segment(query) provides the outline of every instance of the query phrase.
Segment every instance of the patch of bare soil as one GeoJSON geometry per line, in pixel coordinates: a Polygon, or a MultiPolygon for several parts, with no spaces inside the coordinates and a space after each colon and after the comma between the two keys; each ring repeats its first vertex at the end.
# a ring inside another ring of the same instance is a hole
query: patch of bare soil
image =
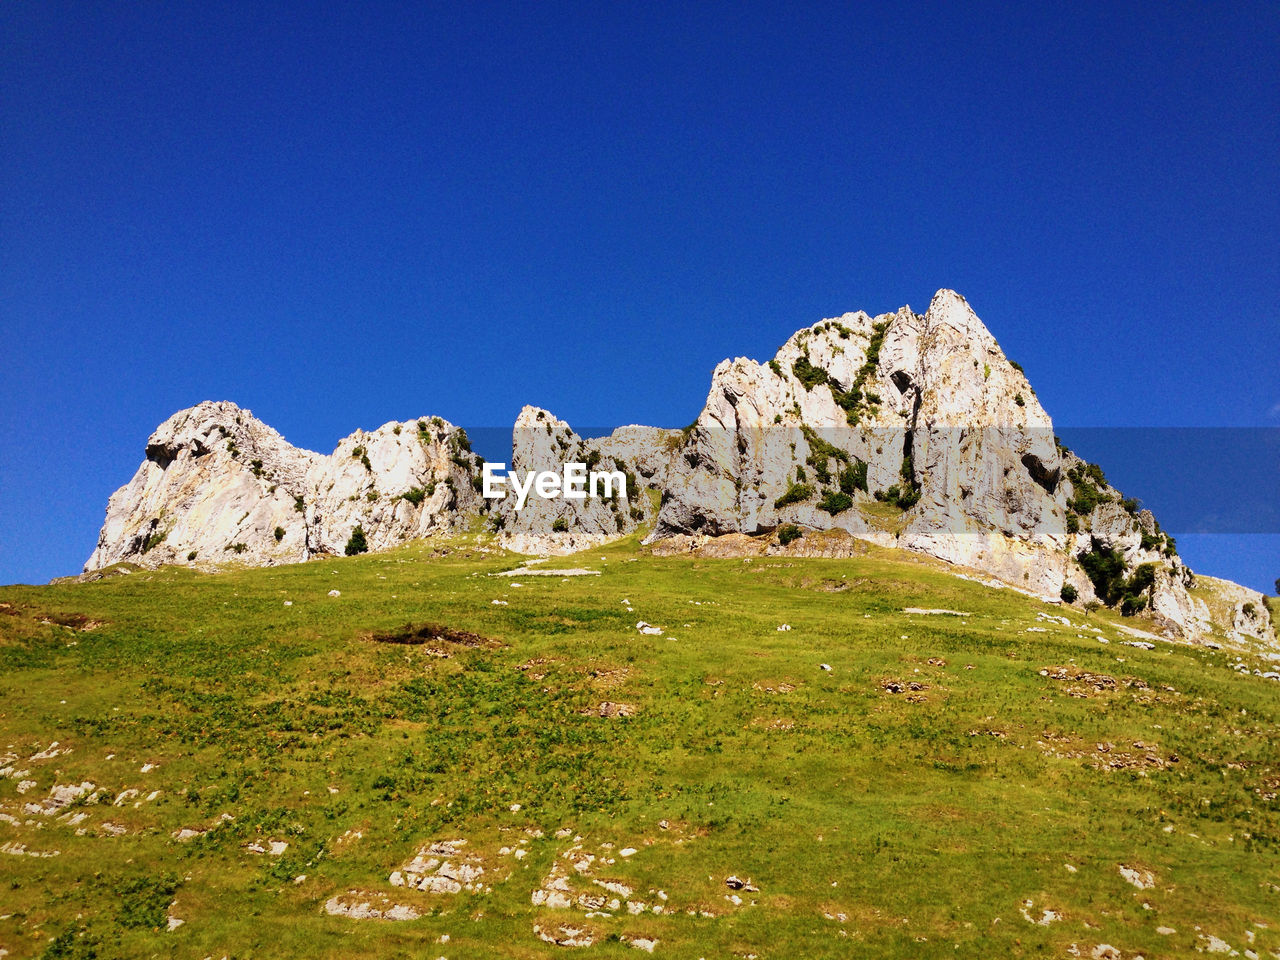
{"type": "Polygon", "coordinates": [[[369,637],[373,642],[409,645],[418,645],[438,643],[448,644],[472,648],[496,648],[502,645],[499,641],[475,633],[454,629],[437,623],[426,623],[418,625],[407,624],[399,631],[388,633],[374,633],[369,637]]]}

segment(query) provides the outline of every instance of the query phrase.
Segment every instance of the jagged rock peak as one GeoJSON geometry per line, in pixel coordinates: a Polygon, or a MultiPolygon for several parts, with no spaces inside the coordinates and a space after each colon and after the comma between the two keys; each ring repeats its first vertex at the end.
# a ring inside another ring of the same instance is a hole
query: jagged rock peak
{"type": "Polygon", "coordinates": [[[170,416],[148,439],[145,459],[131,481],[112,495],[97,545],[85,568],[91,571],[117,562],[215,564],[231,561],[259,564],[299,561],[318,554],[342,552],[359,526],[370,548],[386,547],[455,524],[461,506],[478,506],[472,480],[477,464],[463,430],[438,417],[386,424],[372,431],[358,430],[340,441],[329,456],[293,447],[280,434],[232,402],[205,402],[170,416]]]}
{"type": "Polygon", "coordinates": [[[922,315],[907,306],[875,317],[858,310],[796,330],[764,364],[740,356],[716,365],[702,412],[684,431],[631,426],[588,440],[544,408],[523,406],[515,422],[510,470],[559,472],[569,461],[623,471],[628,496],[580,500],[536,499],[523,506],[481,497],[483,464],[461,429],[438,417],[389,423],[345,437],[328,456],[295,448],[271,428],[231,402],[207,402],[174,414],[153,433],[136,476],[113,495],[88,570],[126,559],[142,563],[278,563],[345,551],[358,528],[370,550],[483,521],[505,545],[522,552],[565,553],[649,528],[648,543],[663,539],[824,531],[922,553],[986,573],[1037,596],[1144,605],[1162,630],[1195,633],[1209,619],[1228,619],[1236,636],[1269,635],[1270,623],[1260,596],[1236,587],[1231,608],[1207,613],[1189,591],[1194,579],[1154,517],[1108,484],[1100,468],[1084,462],[1058,443],[1033,387],[961,295],[942,288],[922,315]]]}

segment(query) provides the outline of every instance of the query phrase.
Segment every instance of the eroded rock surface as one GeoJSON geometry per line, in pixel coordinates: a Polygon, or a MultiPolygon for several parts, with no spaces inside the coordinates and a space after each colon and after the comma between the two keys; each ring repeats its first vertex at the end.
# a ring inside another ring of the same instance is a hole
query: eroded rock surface
{"type": "Polygon", "coordinates": [[[1030,383],[959,294],[941,289],[923,315],[906,308],[876,317],[858,311],[799,330],[764,365],[742,357],[718,364],[699,419],[683,431],[628,425],[603,438],[584,439],[548,411],[527,405],[516,420],[510,470],[560,472],[568,461],[626,475],[627,495],[582,500],[530,498],[520,511],[513,497],[486,501],[481,495],[482,460],[472,452],[465,431],[435,416],[350,434],[329,456],[299,449],[235,404],[207,402],[175,414],[153,433],[136,476],[112,496],[88,572],[119,563],[272,564],[343,552],[358,530],[372,551],[438,532],[473,528],[479,517],[503,547],[530,554],[564,554],[600,545],[647,526],[655,552],[726,555],[853,556],[871,542],[927,554],[1049,600],[1071,591],[1082,602],[1127,603],[1148,613],[1164,636],[1195,636],[1214,628],[1230,641],[1274,643],[1274,629],[1261,594],[1231,584],[1218,591],[1225,601],[1212,611],[1189,592],[1195,581],[1153,515],[1109,486],[1102,472],[1060,445],[1030,383]],[[1080,562],[1082,555],[1121,564],[1126,581],[1106,584],[1080,562]]]}

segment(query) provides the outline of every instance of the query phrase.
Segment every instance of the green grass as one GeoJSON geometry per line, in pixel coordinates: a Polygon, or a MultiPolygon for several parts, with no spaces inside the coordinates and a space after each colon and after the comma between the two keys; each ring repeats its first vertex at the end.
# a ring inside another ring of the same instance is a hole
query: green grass
{"type": "Polygon", "coordinates": [[[75,585],[0,588],[0,749],[36,786],[19,795],[15,777],[0,778],[0,841],[58,857],[0,856],[0,946],[14,957],[555,957],[574,952],[538,940],[533,927],[586,929],[598,941],[583,956],[637,957],[621,937],[656,937],[659,957],[1040,957],[1105,943],[1152,958],[1195,952],[1198,926],[1241,949],[1280,951],[1280,761],[1276,750],[1280,684],[1229,670],[1242,655],[1162,643],[1150,652],[1125,645],[1110,613],[1091,616],[952,577],[939,564],[881,550],[850,560],[650,558],[631,540],[543,565],[600,569],[600,577],[487,577],[518,562],[470,539],[417,543],[393,552],[210,576],[172,568],[75,585]],[[491,890],[437,895],[390,885],[389,877],[427,843],[466,838],[491,890]],[[596,917],[530,902],[555,863],[566,867],[573,896],[619,881],[664,911],[596,917]],[[423,916],[405,923],[325,915],[324,902],[351,889],[414,907],[423,916]],[[55,784],[98,786],[100,799],[66,808],[80,823],[23,813],[55,784]],[[489,643],[381,643],[370,638],[428,621],[491,639],[489,643]],[[1114,690],[1040,674],[1062,666],[1115,678],[1114,690]],[[1120,877],[1120,864],[1153,872],[1155,888],[1140,891],[1120,877]],[[580,877],[562,854],[579,845],[600,859],[580,877]],[[905,606],[966,611],[967,617],[905,615],[905,606]],[[281,856],[251,854],[249,843],[288,842],[281,856]],[[759,887],[731,903],[730,874],[759,887]],[[600,717],[602,702],[632,706],[632,716],[600,717]],[[1062,915],[1047,927],[1028,923],[1022,911],[1062,915]],[[1036,618],[1038,612],[1069,615],[1072,628],[1036,618]],[[30,761],[53,741],[71,752],[30,761]],[[182,828],[209,830],[184,843],[171,836],[182,828]],[[661,637],[638,633],[639,619],[664,628],[661,637]]]}

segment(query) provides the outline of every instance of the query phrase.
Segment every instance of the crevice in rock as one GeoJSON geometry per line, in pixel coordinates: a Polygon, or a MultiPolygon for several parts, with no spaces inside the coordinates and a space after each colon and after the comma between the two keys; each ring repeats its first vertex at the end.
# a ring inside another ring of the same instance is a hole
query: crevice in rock
{"type": "Polygon", "coordinates": [[[1047,491],[1050,495],[1054,494],[1061,477],[1061,465],[1052,469],[1048,468],[1038,456],[1032,453],[1027,453],[1022,456],[1021,461],[1034,482],[1047,491]]]}

